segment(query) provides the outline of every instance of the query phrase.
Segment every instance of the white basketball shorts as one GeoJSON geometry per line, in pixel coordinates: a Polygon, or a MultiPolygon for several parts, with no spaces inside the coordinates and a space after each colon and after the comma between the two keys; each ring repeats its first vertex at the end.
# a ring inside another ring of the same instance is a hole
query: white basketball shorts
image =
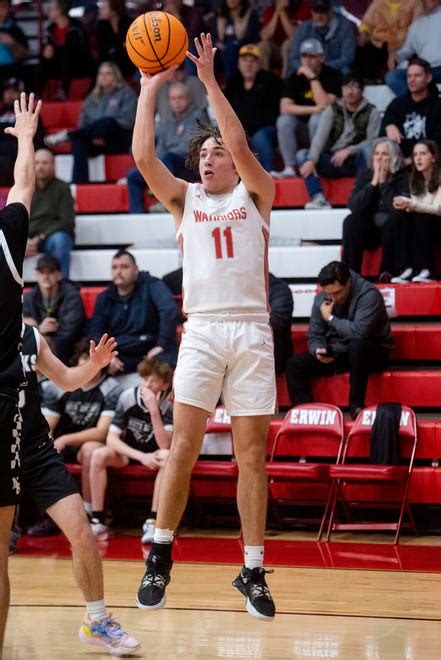
{"type": "Polygon", "coordinates": [[[231,416],[269,415],[275,413],[276,397],[273,338],[269,323],[246,321],[214,321],[191,317],[185,324],[179,351],[178,361],[174,377],[174,401],[198,407],[213,413],[222,392],[227,413],[231,416]]]}

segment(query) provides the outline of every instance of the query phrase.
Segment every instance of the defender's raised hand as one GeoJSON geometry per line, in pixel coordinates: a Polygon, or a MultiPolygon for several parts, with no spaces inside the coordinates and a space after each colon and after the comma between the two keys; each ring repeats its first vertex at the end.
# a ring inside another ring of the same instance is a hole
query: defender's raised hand
{"type": "Polygon", "coordinates": [[[97,369],[101,369],[105,367],[110,363],[112,359],[118,355],[118,351],[116,351],[117,343],[114,337],[109,337],[106,332],[101,338],[97,346],[94,341],[90,340],[89,360],[95,365],[96,365],[97,369]]]}
{"type": "Polygon", "coordinates": [[[211,34],[207,33],[201,33],[200,37],[195,37],[194,42],[198,56],[197,57],[187,50],[187,56],[196,66],[199,79],[206,85],[215,80],[214,69],[214,58],[217,48],[213,47],[211,34]]]}
{"type": "Polygon", "coordinates": [[[29,100],[26,99],[26,94],[22,92],[19,100],[14,100],[15,124],[13,127],[7,127],[4,132],[17,138],[30,136],[29,137],[33,138],[36,132],[38,124],[38,120],[42,105],[42,101],[40,99],[36,105],[34,93],[29,94],[29,100]]]}

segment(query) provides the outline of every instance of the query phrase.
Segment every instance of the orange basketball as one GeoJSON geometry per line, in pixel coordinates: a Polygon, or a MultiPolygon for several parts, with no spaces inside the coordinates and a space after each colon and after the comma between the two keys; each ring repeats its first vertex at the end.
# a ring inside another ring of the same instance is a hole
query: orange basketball
{"type": "Polygon", "coordinates": [[[126,42],[127,53],[136,67],[149,74],[154,74],[167,69],[172,66],[181,64],[185,58],[188,47],[188,38],[186,30],[182,23],[174,16],[168,13],[160,11],[151,11],[138,16],[132,23],[127,31],[126,42]]]}

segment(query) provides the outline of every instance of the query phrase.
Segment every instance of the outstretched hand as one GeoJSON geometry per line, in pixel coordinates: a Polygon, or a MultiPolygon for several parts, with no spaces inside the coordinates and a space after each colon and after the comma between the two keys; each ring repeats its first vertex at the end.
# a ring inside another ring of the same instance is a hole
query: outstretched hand
{"type": "Polygon", "coordinates": [[[17,139],[27,137],[33,138],[36,132],[38,124],[38,120],[42,105],[42,101],[40,99],[36,105],[34,93],[30,93],[28,103],[26,99],[26,94],[22,92],[18,101],[18,99],[14,101],[15,124],[13,127],[8,127],[3,131],[7,134],[16,137],[17,139]]]}
{"type": "Polygon", "coordinates": [[[117,343],[114,337],[109,337],[106,332],[101,338],[97,346],[93,340],[90,340],[89,359],[99,370],[105,367],[110,363],[112,359],[118,355],[118,352],[116,351],[117,343]]]}
{"type": "Polygon", "coordinates": [[[200,37],[195,37],[194,42],[198,56],[197,57],[187,50],[187,56],[196,66],[199,79],[206,85],[211,82],[215,81],[214,66],[214,58],[217,48],[213,47],[211,35],[210,33],[201,33],[200,37]]]}

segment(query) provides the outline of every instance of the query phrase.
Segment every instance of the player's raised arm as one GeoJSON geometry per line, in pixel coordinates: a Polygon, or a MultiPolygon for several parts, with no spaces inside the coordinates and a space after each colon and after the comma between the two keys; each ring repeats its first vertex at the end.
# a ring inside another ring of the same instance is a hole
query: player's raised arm
{"type": "Polygon", "coordinates": [[[158,200],[173,214],[178,217],[184,203],[187,186],[186,182],[174,176],[156,155],[155,144],[155,131],[154,118],[157,92],[161,85],[171,77],[176,67],[173,67],[165,71],[151,76],[141,71],[140,92],[133,135],[132,151],[135,162],[149,187],[158,200]]]}
{"type": "Polygon", "coordinates": [[[29,214],[33,192],[35,187],[35,164],[33,139],[37,129],[39,116],[42,104],[41,100],[35,105],[34,93],[29,95],[29,100],[27,101],[24,91],[18,100],[14,101],[15,125],[5,129],[5,133],[16,137],[18,141],[18,151],[14,169],[14,184],[8,193],[7,204],[21,202],[26,208],[29,214]]]}
{"type": "Polygon", "coordinates": [[[188,51],[187,55],[196,65],[199,79],[205,85],[212,109],[225,145],[230,153],[239,175],[249,193],[253,196],[263,218],[268,221],[275,191],[274,180],[270,175],[260,164],[250,148],[242,124],[217,83],[214,72],[214,57],[216,50],[212,45],[211,34],[202,34],[194,40],[198,56],[194,56],[188,51]]]}

